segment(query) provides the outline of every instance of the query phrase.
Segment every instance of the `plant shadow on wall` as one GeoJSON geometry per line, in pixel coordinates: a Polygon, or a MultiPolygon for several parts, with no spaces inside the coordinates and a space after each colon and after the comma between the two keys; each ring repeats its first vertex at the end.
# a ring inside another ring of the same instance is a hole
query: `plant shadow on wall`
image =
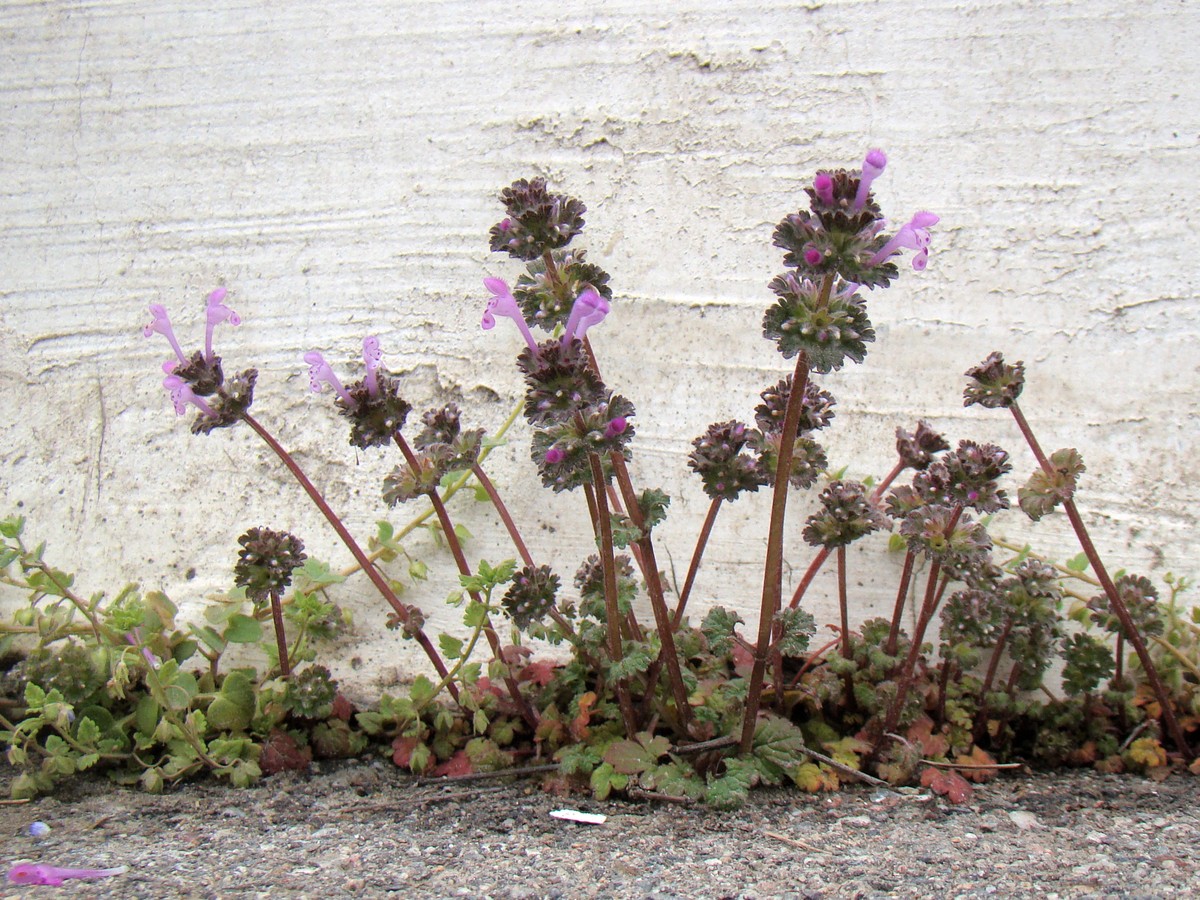
{"type": "Polygon", "coordinates": [[[865,297],[897,280],[903,251],[917,272],[926,266],[936,215],[920,211],[898,228],[888,227],[871,187],[887,159],[873,149],[859,169],[818,172],[807,191],[807,207],[783,219],[773,237],[785,255],[761,327],[791,369],[762,391],[752,421],[719,421],[694,440],[690,463],[710,501],[682,586],[669,583],[659,567],[654,530],[669,512],[669,496],[634,481],[635,404],[614,390],[589,337],[614,307],[609,276],[572,243],[584,227],[582,202],[550,191],[543,179],[516,182],[500,194],[507,214],[490,232],[491,247],[524,265],[514,282],[488,277],[484,329],[510,318],[525,344],[516,359],[528,390],[497,435],[466,427],[454,404],[415,416],[374,335],[364,337],[362,378],[344,383],[318,351],[305,355],[314,392],[328,391],[357,449],[398,454],[381,490],[386,504],[420,507],[403,528],[384,521],[365,546],[359,543],[282,445],[250,412],[258,373],[227,374],[212,345],[216,325],[240,322],[223,288],[207,296],[204,350],[185,353],[162,306],[152,306],[146,336],[165,336],[173,352],[163,383],[180,415],[194,407],[193,433],[204,437],[239,424],[264,441],[329,521],[355,561],[342,573],[306,555],[300,538],[267,526],[243,534],[231,591],[209,604],[202,622],[182,622],[167,596],[130,587],[113,597],[85,595],[23,535],[23,518],[1,523],[3,580],[29,595],[4,632],[6,702],[0,718],[17,796],[30,796],[91,767],[152,790],[205,771],[246,785],[264,773],[306,767],[312,759],[382,752],[415,773],[537,772],[548,789],[739,805],[754,785],[789,782],[813,792],[860,780],[923,784],[959,800],[1005,765],[1092,765],[1106,771],[1200,772],[1192,749],[1200,722],[1200,615],[1180,601],[1187,581],[1166,575],[1164,597],[1148,579],[1104,567],[1074,501],[1084,462],[1074,448],[1044,453],[1018,404],[1026,372],[995,352],[966,373],[965,402],[1008,413],[1039,464],[1017,493],[1018,508],[1035,520],[1062,509],[1078,536],[1082,553],[1061,565],[988,534],[993,517],[1011,505],[1001,481],[1012,469],[1006,450],[964,439],[953,447],[923,421],[897,432],[895,467],[879,481],[852,482],[830,464],[818,436],[834,419],[835,399],[817,379],[862,361],[874,336],[865,297]],[[403,696],[384,696],[370,709],[355,709],[320,662],[352,623],[336,601],[337,586],[348,577],[367,578],[388,606],[388,626],[420,646],[430,665],[403,696]],[[565,577],[531,552],[486,470],[487,456],[522,415],[531,434],[529,473],[587,511],[596,551],[565,577]],[[690,617],[706,546],[723,506],[760,489],[772,492],[758,616],[752,623],[719,605],[690,617]],[[904,559],[892,614],[852,628],[846,547],[881,529],[904,559]],[[402,599],[408,582],[433,577],[408,540],[418,530],[433,533],[454,562],[462,630],[430,636],[422,610],[402,599]],[[512,558],[472,562],[452,508],[470,494],[493,507],[512,541],[512,558]],[[818,570],[835,568],[840,619],[819,631],[803,600],[818,570]],[[818,510],[801,526],[784,527],[788,495],[796,490],[818,492],[818,510]],[[808,566],[794,594],[783,596],[783,563],[809,554],[808,566]],[[225,662],[232,645],[259,646],[258,666],[225,662]],[[560,664],[535,655],[542,641],[570,651],[560,664]],[[639,593],[653,612],[652,623],[634,614],[639,593]],[[1045,678],[1058,665],[1062,684],[1045,678]]]}

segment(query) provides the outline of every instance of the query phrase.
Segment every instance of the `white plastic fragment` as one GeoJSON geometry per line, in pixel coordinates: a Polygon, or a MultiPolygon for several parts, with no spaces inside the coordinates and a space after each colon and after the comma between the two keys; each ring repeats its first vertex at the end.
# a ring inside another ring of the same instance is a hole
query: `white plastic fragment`
{"type": "Polygon", "coordinates": [[[594,814],[573,810],[564,809],[551,811],[549,816],[559,819],[586,824],[604,824],[607,818],[604,814],[594,814]]]}

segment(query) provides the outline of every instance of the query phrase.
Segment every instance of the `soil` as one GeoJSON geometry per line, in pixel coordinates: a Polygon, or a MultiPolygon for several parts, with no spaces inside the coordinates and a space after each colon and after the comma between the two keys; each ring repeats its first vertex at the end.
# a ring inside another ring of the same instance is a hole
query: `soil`
{"type": "MultiPolygon", "coordinates": [[[[144,898],[330,898],[357,897],[584,898],[768,898],[1184,897],[1200,895],[1200,821],[1196,778],[1176,775],[1162,782],[1081,771],[1049,775],[1010,775],[981,786],[962,806],[922,789],[845,788],[840,793],[809,795],[792,790],[757,790],[743,809],[726,813],[680,804],[554,797],[541,791],[533,778],[423,783],[381,761],[315,765],[309,774],[277,774],[244,791],[206,780],[156,796],[116,787],[102,778],[77,779],[49,798],[0,805],[4,865],[25,862],[78,867],[128,866],[127,873],[96,882],[68,881],[63,888],[5,884],[0,895],[144,898]],[[577,824],[550,816],[562,808],[604,814],[605,824],[577,824]],[[40,840],[27,833],[31,822],[44,821],[52,830],[40,840]]],[[[13,775],[0,765],[0,783],[13,775]]]]}

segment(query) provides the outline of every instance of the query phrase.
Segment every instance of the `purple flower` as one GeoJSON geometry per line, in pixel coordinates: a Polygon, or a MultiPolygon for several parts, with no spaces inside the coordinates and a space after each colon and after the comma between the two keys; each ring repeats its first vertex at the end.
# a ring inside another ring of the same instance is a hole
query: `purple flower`
{"type": "Polygon", "coordinates": [[[884,171],[887,160],[886,156],[882,150],[872,149],[867,154],[862,165],[862,173],[855,199],[853,210],[857,212],[862,209],[866,202],[872,182],[884,171]]]}
{"type": "Polygon", "coordinates": [[[623,433],[627,427],[627,418],[619,416],[611,420],[606,427],[604,435],[605,439],[609,440],[623,433]]]}
{"type": "Polygon", "coordinates": [[[563,450],[557,447],[552,447],[548,449],[545,455],[545,461],[547,465],[556,465],[562,462],[565,457],[565,454],[563,450]]]}
{"type": "Polygon", "coordinates": [[[314,350],[306,353],[303,358],[305,363],[309,365],[310,386],[313,392],[322,393],[325,384],[328,384],[349,407],[354,408],[357,404],[320,353],[314,350]]]}
{"type": "Polygon", "coordinates": [[[186,407],[189,403],[195,406],[205,415],[211,418],[218,418],[217,414],[208,403],[194,393],[191,386],[178,375],[169,374],[162,382],[164,388],[170,393],[177,415],[183,415],[186,411],[186,407]]]}
{"type": "Polygon", "coordinates": [[[149,304],[149,311],[152,317],[151,322],[144,327],[144,336],[150,339],[156,332],[166,337],[181,363],[186,364],[188,359],[183,352],[173,332],[165,306],[158,304],[149,304]]]}
{"type": "Polygon", "coordinates": [[[923,271],[926,267],[928,259],[928,251],[931,239],[928,228],[940,221],[938,216],[925,210],[915,214],[868,262],[868,266],[873,267],[879,265],[902,248],[913,249],[917,251],[912,260],[912,268],[917,271],[923,271]]]}
{"type": "Polygon", "coordinates": [[[814,177],[813,189],[819,201],[827,206],[833,206],[835,202],[833,187],[834,182],[832,176],[827,173],[823,172],[814,177]]]}
{"type": "Polygon", "coordinates": [[[608,302],[595,289],[588,287],[576,298],[562,337],[562,346],[566,346],[573,340],[583,340],[587,329],[603,320],[611,310],[608,302]]]}
{"type": "Polygon", "coordinates": [[[241,325],[241,319],[234,310],[222,303],[227,295],[227,291],[223,286],[211,291],[207,298],[205,356],[206,362],[212,362],[213,358],[212,341],[213,332],[217,324],[228,321],[231,325],[236,326],[241,325]]]}
{"type": "Polygon", "coordinates": [[[484,278],[484,284],[491,294],[481,321],[482,328],[487,331],[495,327],[495,316],[507,317],[513,320],[522,334],[532,354],[536,357],[538,353],[538,347],[519,306],[507,284],[500,278],[484,278]]]}
{"type": "Polygon", "coordinates": [[[378,396],[378,381],[376,372],[381,363],[382,352],[378,336],[370,335],[363,338],[363,356],[366,369],[366,375],[364,381],[369,396],[373,399],[378,396]]]}
{"type": "Polygon", "coordinates": [[[809,266],[814,267],[818,266],[822,261],[824,257],[821,251],[813,246],[811,246],[804,250],[804,257],[805,261],[809,266]]]}

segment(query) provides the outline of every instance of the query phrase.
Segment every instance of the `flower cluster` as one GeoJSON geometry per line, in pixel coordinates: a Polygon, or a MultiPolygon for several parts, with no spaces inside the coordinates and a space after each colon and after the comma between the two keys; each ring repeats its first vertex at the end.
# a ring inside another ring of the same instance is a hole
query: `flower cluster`
{"type": "Polygon", "coordinates": [[[478,460],[483,444],[483,429],[476,429],[465,431],[461,429],[461,415],[457,406],[452,403],[426,411],[422,418],[424,428],[413,441],[414,448],[413,459],[395,467],[384,481],[383,498],[390,506],[430,494],[448,473],[472,468],[478,460]]]}
{"type": "Polygon", "coordinates": [[[866,487],[861,483],[857,482],[834,480],[822,491],[819,498],[821,509],[810,517],[803,532],[804,540],[812,545],[833,548],[844,546],[874,531],[887,528],[889,524],[887,518],[874,504],[868,496],[866,487]]]}
{"type": "Polygon", "coordinates": [[[543,619],[555,605],[555,597],[561,582],[558,576],[552,573],[549,567],[544,565],[539,567],[527,566],[516,573],[510,586],[502,600],[502,605],[516,627],[522,630],[528,629],[530,625],[543,619]]]}
{"type": "Polygon", "coordinates": [[[225,304],[226,288],[217,288],[208,294],[206,301],[206,329],[204,350],[186,356],[174,333],[165,307],[159,304],[149,305],[151,320],[142,331],[147,339],[158,333],[166,338],[176,356],[161,366],[166,375],[162,383],[169,394],[178,416],[185,414],[189,404],[201,413],[192,425],[193,432],[206,434],[217,428],[228,427],[237,422],[252,404],[257,371],[251,368],[226,380],[219,357],[213,352],[213,335],[216,325],[226,322],[236,326],[242,323],[237,313],[225,304]]]}
{"type": "Polygon", "coordinates": [[[365,372],[364,378],[345,387],[319,351],[310,351],[303,356],[308,367],[312,392],[321,393],[327,385],[333,390],[340,413],[351,421],[350,444],[363,449],[390,444],[396,434],[403,426],[412,407],[401,397],[399,380],[392,376],[382,366],[382,351],[378,337],[369,334],[362,343],[365,372]]]}
{"type": "Polygon", "coordinates": [[[544,484],[556,491],[569,490],[592,481],[590,455],[598,454],[607,477],[612,452],[625,455],[633,433],[634,404],[607,389],[590,357],[586,337],[589,329],[603,321],[610,311],[607,273],[583,262],[582,251],[556,252],[582,230],[584,205],[570,198],[547,193],[544,179],[515,182],[501,194],[510,216],[492,229],[492,249],[528,261],[527,273],[518,284],[519,300],[505,280],[485,277],[484,284],[490,294],[481,323],[485,331],[495,327],[497,317],[511,318],[527,345],[517,361],[527,383],[525,416],[533,427],[532,456],[544,484]],[[530,320],[550,331],[562,326],[561,336],[539,344],[531,333],[530,320]]]}
{"type": "Polygon", "coordinates": [[[1024,382],[1024,365],[1019,361],[1012,365],[1006,364],[1000,352],[992,352],[982,363],[970,369],[964,374],[973,381],[964,390],[964,407],[978,404],[987,408],[1007,408],[1015,404],[1023,388],[1024,382]]]}
{"type": "Polygon", "coordinates": [[[860,363],[875,336],[859,287],[886,287],[899,272],[892,258],[905,249],[915,250],[911,266],[919,272],[926,267],[931,239],[929,228],[939,220],[935,214],[920,211],[891,235],[870,187],[886,166],[886,157],[881,150],[870,150],[859,170],[820,171],[807,191],[811,207],[788,216],[775,228],[774,244],[785,251],[784,265],[796,270],[776,277],[769,286],[779,299],[764,315],[763,335],[776,342],[785,359],[805,352],[811,370],[824,374],[842,367],[847,359],[860,363]]]}
{"type": "Polygon", "coordinates": [[[742,491],[756,492],[765,481],[758,459],[742,450],[758,432],[748,429],[743,422],[729,421],[711,425],[705,433],[693,441],[693,450],[689,457],[689,465],[702,479],[705,492],[713,499],[735,500],[742,491]]]}
{"type": "Polygon", "coordinates": [[[278,598],[290,585],[294,569],[303,565],[307,558],[301,540],[290,533],[255,527],[250,529],[237,539],[242,548],[234,571],[235,583],[246,590],[247,597],[256,604],[266,603],[274,594],[278,598]]]}
{"type": "Polygon", "coordinates": [[[567,196],[548,192],[545,178],[538,177],[531,180],[520,179],[502,191],[500,197],[508,215],[489,231],[490,247],[495,252],[505,252],[517,259],[526,261],[536,259],[545,253],[565,246],[584,226],[583,214],[587,209],[581,202],[567,196]]]}

